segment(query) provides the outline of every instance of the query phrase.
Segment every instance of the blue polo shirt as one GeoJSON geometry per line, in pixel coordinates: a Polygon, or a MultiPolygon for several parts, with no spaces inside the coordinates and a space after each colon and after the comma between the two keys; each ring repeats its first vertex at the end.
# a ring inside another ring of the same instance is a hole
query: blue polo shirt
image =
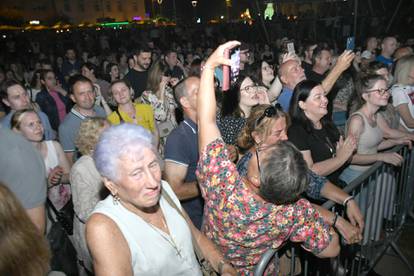
{"type": "Polygon", "coordinates": [[[377,56],[375,60],[384,64],[388,67],[390,68],[393,64],[395,62],[391,59],[385,57],[381,55],[380,55],[378,56],[377,56]]]}
{"type": "Polygon", "coordinates": [[[284,112],[288,112],[289,110],[290,102],[294,91],[286,87],[283,87],[282,91],[277,100],[277,101],[281,106],[284,112]]]}
{"type": "MultiPolygon", "coordinates": [[[[172,131],[167,138],[165,148],[165,161],[173,162],[180,165],[187,167],[187,172],[184,182],[192,182],[197,180],[196,174],[195,174],[199,157],[198,146],[198,129],[196,123],[184,116],[184,119],[177,128],[172,131]]],[[[201,228],[203,213],[203,200],[200,195],[199,197],[189,200],[181,201],[181,204],[188,214],[195,226],[199,229],[201,228]]]]}

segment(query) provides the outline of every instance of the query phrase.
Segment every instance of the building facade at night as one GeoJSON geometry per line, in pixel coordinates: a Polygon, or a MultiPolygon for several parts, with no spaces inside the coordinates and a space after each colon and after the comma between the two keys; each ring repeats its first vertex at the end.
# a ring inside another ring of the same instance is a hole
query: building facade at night
{"type": "Polygon", "coordinates": [[[55,18],[66,18],[71,24],[90,23],[95,23],[99,20],[105,18],[109,18],[115,21],[130,21],[136,18],[145,18],[145,0],[38,0],[34,1],[22,0],[2,0],[0,6],[0,16],[18,20],[28,21],[33,20],[40,20],[41,23],[45,21],[56,21],[55,18]]]}

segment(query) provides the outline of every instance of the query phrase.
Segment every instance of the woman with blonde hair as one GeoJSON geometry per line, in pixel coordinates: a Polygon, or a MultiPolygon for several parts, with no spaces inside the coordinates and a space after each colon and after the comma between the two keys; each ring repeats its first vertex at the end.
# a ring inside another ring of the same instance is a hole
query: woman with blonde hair
{"type": "Polygon", "coordinates": [[[15,112],[11,119],[11,129],[26,138],[41,154],[45,162],[46,172],[48,176],[48,197],[58,211],[69,202],[71,193],[69,183],[69,177],[70,165],[63,150],[61,145],[57,141],[51,140],[44,141],[44,129],[37,113],[31,109],[24,109],[15,112]]]}
{"type": "Polygon", "coordinates": [[[172,88],[170,86],[171,77],[169,74],[169,69],[163,60],[159,60],[151,66],[148,76],[147,90],[142,93],[141,98],[142,103],[151,105],[154,112],[155,119],[160,135],[160,152],[163,153],[163,149],[166,141],[166,138],[169,134],[177,125],[175,114],[175,109],[177,105],[174,99],[172,88]]]}
{"type": "Polygon", "coordinates": [[[85,235],[85,224],[95,206],[100,201],[100,192],[103,187],[102,179],[95,166],[92,156],[100,135],[109,125],[106,119],[95,117],[85,119],[80,126],[78,136],[75,143],[79,151],[82,155],[73,166],[70,172],[70,180],[72,187],[72,192],[75,215],[74,220],[74,233],[75,247],[78,254],[79,266],[79,271],[81,275],[87,275],[87,271],[92,273],[92,261],[86,244],[85,235]]]}
{"type": "Polygon", "coordinates": [[[400,115],[400,120],[401,124],[411,132],[414,132],[414,100],[413,102],[414,94],[414,55],[410,55],[401,58],[397,63],[394,74],[394,78],[395,84],[391,87],[391,92],[393,100],[393,104],[397,111],[400,115]]]}
{"type": "Polygon", "coordinates": [[[1,246],[0,255],[0,275],[26,275],[41,276],[46,275],[49,270],[49,264],[50,254],[47,243],[45,239],[32,222],[27,215],[25,211],[11,191],[2,183],[0,183],[0,242],[1,246]]]}

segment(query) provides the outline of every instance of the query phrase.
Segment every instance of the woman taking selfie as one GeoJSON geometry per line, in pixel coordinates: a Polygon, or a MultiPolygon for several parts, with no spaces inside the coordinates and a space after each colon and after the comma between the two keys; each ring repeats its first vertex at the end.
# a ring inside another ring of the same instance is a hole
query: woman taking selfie
{"type": "Polygon", "coordinates": [[[318,212],[311,205],[308,201],[299,197],[307,187],[306,164],[301,154],[288,142],[280,142],[275,145],[258,149],[256,153],[258,157],[257,162],[251,169],[247,177],[243,178],[239,175],[234,164],[230,160],[227,149],[216,123],[216,103],[214,87],[214,70],[217,66],[230,65],[230,60],[223,57],[225,49],[231,49],[241,43],[233,41],[219,46],[208,59],[201,76],[200,89],[197,100],[200,160],[198,166],[198,176],[199,182],[206,207],[203,230],[211,240],[215,242],[240,274],[250,274],[264,252],[271,248],[279,249],[286,240],[299,242],[309,251],[320,257],[329,257],[336,256],[339,252],[338,237],[323,220],[318,212]]]}
{"type": "Polygon", "coordinates": [[[160,135],[160,151],[163,155],[163,150],[166,140],[166,138],[177,125],[175,117],[175,108],[178,106],[175,102],[172,89],[170,86],[170,81],[171,77],[168,72],[169,68],[161,59],[153,64],[149,70],[147,85],[147,89],[142,93],[141,98],[142,103],[148,104],[152,107],[156,124],[160,135]]]}
{"type": "Polygon", "coordinates": [[[235,275],[235,271],[223,258],[212,242],[197,230],[183,210],[178,199],[169,184],[161,179],[161,162],[156,148],[153,144],[151,134],[142,127],[130,124],[122,124],[117,126],[113,126],[103,132],[94,152],[94,161],[106,187],[110,191],[110,195],[104,200],[98,203],[86,226],[86,236],[89,249],[92,255],[95,275],[201,275],[201,270],[194,253],[192,236],[206,258],[217,272],[223,275],[235,275]]]}

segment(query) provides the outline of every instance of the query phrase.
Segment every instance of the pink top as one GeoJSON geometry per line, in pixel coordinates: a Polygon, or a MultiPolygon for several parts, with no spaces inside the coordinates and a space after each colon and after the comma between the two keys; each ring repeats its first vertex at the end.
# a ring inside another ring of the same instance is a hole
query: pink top
{"type": "Polygon", "coordinates": [[[59,119],[59,123],[60,121],[61,123],[66,115],[66,107],[64,103],[60,98],[58,94],[58,92],[54,91],[49,91],[50,94],[53,98],[56,104],[58,112],[59,119]]]}

